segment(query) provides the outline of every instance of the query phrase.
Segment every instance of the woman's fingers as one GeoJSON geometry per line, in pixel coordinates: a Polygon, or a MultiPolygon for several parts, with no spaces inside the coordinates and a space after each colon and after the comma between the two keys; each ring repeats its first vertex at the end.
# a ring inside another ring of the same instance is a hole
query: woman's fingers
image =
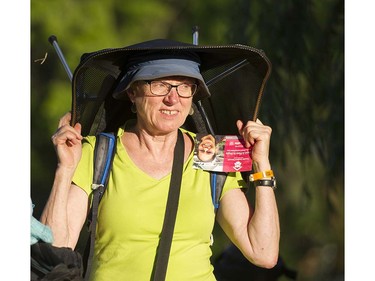
{"type": "Polygon", "coordinates": [[[71,113],[70,111],[66,113],[60,118],[59,122],[58,127],[59,128],[65,125],[69,125],[71,120],[71,113]]]}
{"type": "Polygon", "coordinates": [[[54,135],[52,136],[52,140],[55,145],[60,145],[65,144],[69,146],[70,147],[76,144],[79,144],[82,139],[81,130],[81,124],[77,123],[73,126],[75,127],[70,126],[71,117],[71,113],[67,112],[64,116],[60,118],[59,122],[59,126],[54,135]]]}
{"type": "Polygon", "coordinates": [[[252,121],[248,121],[245,125],[242,121],[238,120],[236,124],[240,135],[242,136],[245,142],[245,146],[248,147],[252,146],[252,152],[253,160],[264,159],[268,158],[270,140],[272,131],[271,127],[265,125],[257,118],[256,122],[252,121]]]}

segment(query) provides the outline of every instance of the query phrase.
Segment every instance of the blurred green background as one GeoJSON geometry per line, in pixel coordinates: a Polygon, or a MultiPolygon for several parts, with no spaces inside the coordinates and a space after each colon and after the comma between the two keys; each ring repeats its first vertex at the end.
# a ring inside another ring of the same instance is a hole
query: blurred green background
{"type": "MultiPolygon", "coordinates": [[[[298,271],[298,280],[322,281],[327,280],[344,280],[344,2],[337,0],[287,0],[283,1],[207,0],[203,1],[157,0],[119,1],[31,0],[31,186],[31,197],[35,205],[34,216],[39,217],[51,188],[56,164],[56,157],[50,139],[56,128],[60,116],[71,108],[71,86],[67,75],[55,51],[48,41],[49,35],[56,35],[60,46],[71,69],[75,69],[83,53],[106,48],[121,47],[156,38],[164,38],[192,43],[192,26],[199,26],[199,45],[220,45],[240,43],[264,50],[273,65],[271,76],[267,85],[259,118],[273,128],[271,148],[271,161],[278,180],[277,196],[281,225],[280,253],[288,266],[298,271]]],[[[220,229],[215,227],[214,258],[225,248],[228,242],[220,229]]]]}

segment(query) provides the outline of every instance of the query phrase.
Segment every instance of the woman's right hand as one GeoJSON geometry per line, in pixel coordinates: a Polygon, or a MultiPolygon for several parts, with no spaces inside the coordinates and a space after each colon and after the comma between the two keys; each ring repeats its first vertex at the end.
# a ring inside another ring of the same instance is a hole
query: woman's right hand
{"type": "Polygon", "coordinates": [[[83,138],[81,134],[81,123],[76,123],[73,128],[70,124],[71,118],[71,112],[67,112],[64,116],[60,118],[58,128],[51,138],[54,145],[58,160],[58,166],[68,168],[76,168],[81,157],[82,149],[81,145],[81,141],[83,138]]]}

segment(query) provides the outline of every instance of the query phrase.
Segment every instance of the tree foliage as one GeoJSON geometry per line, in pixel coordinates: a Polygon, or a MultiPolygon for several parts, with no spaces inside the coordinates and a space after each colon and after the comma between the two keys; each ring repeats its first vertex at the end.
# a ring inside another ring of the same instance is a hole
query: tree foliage
{"type": "MultiPolygon", "coordinates": [[[[50,137],[54,133],[60,116],[70,109],[71,95],[70,83],[55,51],[48,41],[49,35],[55,35],[68,63],[73,71],[83,53],[111,47],[120,47],[155,38],[166,38],[188,42],[192,42],[191,27],[199,26],[199,44],[211,45],[240,43],[263,49],[273,65],[271,77],[267,85],[260,115],[262,121],[272,126],[271,160],[278,179],[279,188],[276,192],[279,206],[281,223],[281,252],[286,262],[299,271],[300,280],[327,280],[343,276],[344,228],[343,200],[344,196],[344,61],[343,57],[344,27],[344,2],[337,0],[289,0],[278,2],[273,1],[217,0],[198,1],[156,0],[125,1],[113,0],[103,1],[43,0],[31,0],[31,195],[36,206],[36,214],[41,212],[51,187],[56,160],[50,137]]],[[[225,247],[226,240],[219,235],[219,243],[214,248],[214,254],[225,247]]]]}

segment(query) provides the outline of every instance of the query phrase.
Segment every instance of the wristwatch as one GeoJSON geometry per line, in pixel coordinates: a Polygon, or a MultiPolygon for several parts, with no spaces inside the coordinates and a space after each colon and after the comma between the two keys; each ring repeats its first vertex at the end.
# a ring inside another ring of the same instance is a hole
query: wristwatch
{"type": "Polygon", "coordinates": [[[256,180],[254,181],[254,185],[255,187],[260,186],[269,186],[273,189],[275,190],[277,187],[276,182],[276,178],[274,177],[269,178],[271,179],[262,179],[256,180]]]}

